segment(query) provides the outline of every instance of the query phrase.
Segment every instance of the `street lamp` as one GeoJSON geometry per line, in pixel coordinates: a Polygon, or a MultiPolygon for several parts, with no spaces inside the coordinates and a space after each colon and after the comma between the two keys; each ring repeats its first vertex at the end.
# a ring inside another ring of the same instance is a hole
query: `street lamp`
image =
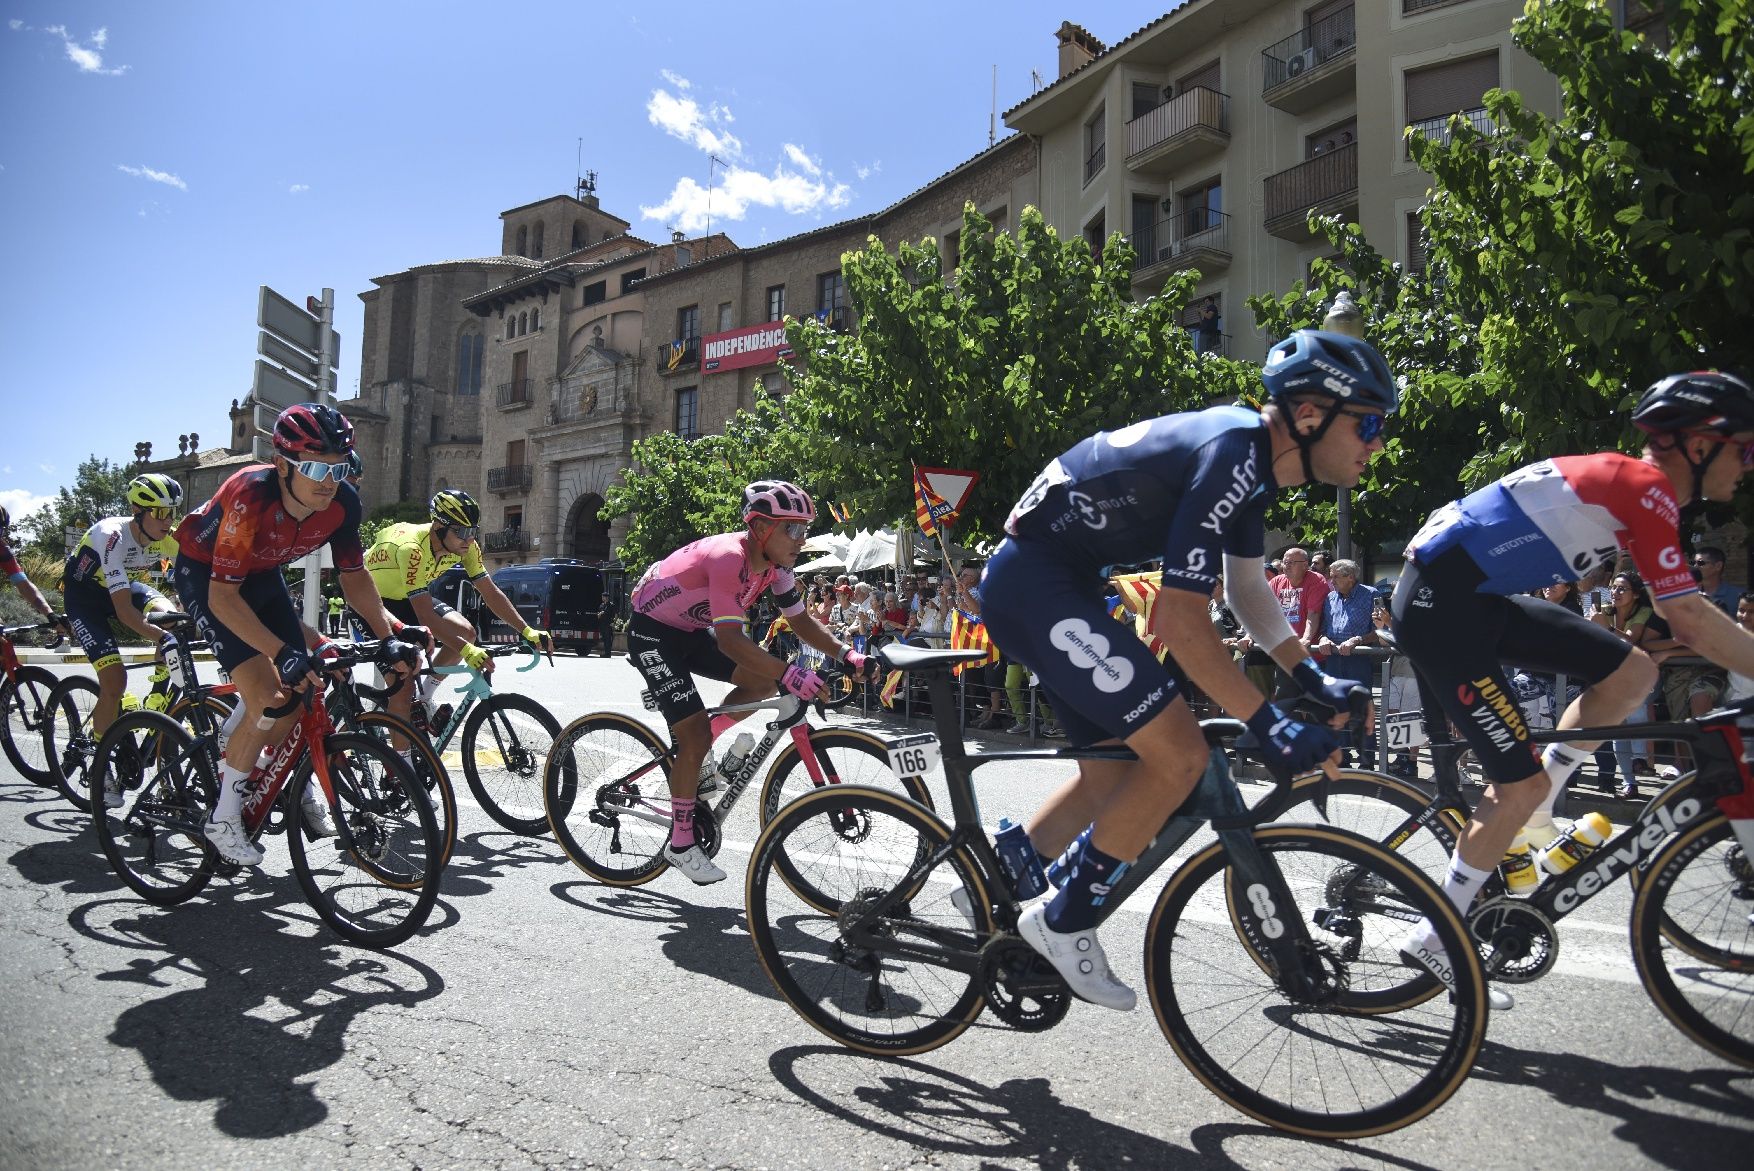
{"type": "MultiPolygon", "coordinates": [[[[1349,290],[1341,290],[1321,325],[1323,330],[1364,339],[1363,318],[1349,290]]],[[[1352,493],[1350,488],[1340,487],[1337,493],[1337,512],[1336,557],[1340,559],[1353,559],[1351,539],[1351,513],[1352,493]]]]}

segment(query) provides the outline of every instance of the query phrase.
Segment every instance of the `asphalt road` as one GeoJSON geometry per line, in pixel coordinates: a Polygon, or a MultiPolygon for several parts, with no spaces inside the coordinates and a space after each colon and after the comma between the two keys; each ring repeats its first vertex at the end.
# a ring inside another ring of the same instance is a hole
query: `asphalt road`
{"type": "MultiPolygon", "coordinates": [[[[770,990],[745,932],[740,875],[756,831],[753,801],[733,812],[722,857],[733,881],[698,890],[674,874],[625,892],[594,884],[549,841],[520,840],[494,827],[459,788],[462,836],[438,907],[424,932],[391,954],[342,945],[304,905],[278,840],[270,840],[268,866],[167,912],[134,899],[112,876],[88,826],[51,791],[28,787],[0,760],[0,1168],[317,1167],[935,1167],[969,1168],[1276,1167],[1746,1167],[1754,1128],[1754,1077],[1708,1056],[1666,1023],[1638,986],[1625,944],[1626,893],[1609,890],[1563,924],[1558,967],[1494,1018],[1475,1075],[1444,1108],[1409,1130],[1367,1141],[1329,1145],[1273,1132],[1219,1103],[1178,1062],[1146,1008],[1127,1016],[1079,1004],[1055,1031],[1023,1036],[985,1019],[951,1045],[919,1057],[884,1061],[830,1045],[770,990]]],[[[636,676],[622,660],[566,660],[512,682],[566,720],[589,709],[639,712],[636,676]]],[[[985,820],[1025,816],[1064,775],[1065,765],[1001,763],[980,773],[985,820]]],[[[1140,983],[1142,933],[1156,884],[1138,894],[1103,932],[1120,976],[1140,983]]]]}

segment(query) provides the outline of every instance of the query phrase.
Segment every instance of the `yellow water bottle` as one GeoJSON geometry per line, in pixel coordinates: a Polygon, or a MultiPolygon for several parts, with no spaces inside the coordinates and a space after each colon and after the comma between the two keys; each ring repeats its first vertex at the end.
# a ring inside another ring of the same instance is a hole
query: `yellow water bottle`
{"type": "Polygon", "coordinates": [[[1530,893],[1539,883],[1540,879],[1525,829],[1519,831],[1500,864],[1500,872],[1508,892],[1513,895],[1520,896],[1530,893]]]}
{"type": "Polygon", "coordinates": [[[140,707],[140,701],[138,697],[131,693],[124,693],[120,701],[120,707],[123,712],[137,711],[140,707]]]}
{"type": "Polygon", "coordinates": [[[157,690],[149,691],[144,700],[144,705],[146,709],[157,712],[162,712],[168,707],[170,698],[166,692],[157,690]]]}
{"type": "Polygon", "coordinates": [[[1540,867],[1550,875],[1564,874],[1609,839],[1614,828],[1603,813],[1592,811],[1574,823],[1570,833],[1557,837],[1540,851],[1540,867]]]}

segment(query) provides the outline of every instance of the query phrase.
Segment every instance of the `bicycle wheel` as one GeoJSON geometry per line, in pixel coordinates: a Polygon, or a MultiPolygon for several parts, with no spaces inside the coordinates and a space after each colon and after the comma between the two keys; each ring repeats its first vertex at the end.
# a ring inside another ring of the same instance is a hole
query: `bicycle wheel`
{"type": "Polygon", "coordinates": [[[55,787],[56,781],[49,769],[43,739],[47,698],[60,679],[44,668],[33,666],[20,666],[12,679],[0,680],[0,706],[5,710],[5,721],[0,726],[0,747],[8,760],[26,780],[44,787],[55,787]]]}
{"type": "Polygon", "coordinates": [[[210,880],[217,860],[201,829],[216,789],[204,751],[178,722],[159,712],[139,711],[121,714],[92,752],[87,805],[94,810],[93,824],[103,850],[118,876],[141,897],[159,906],[176,905],[196,895],[210,880]],[[123,805],[109,809],[102,798],[106,779],[114,775],[122,781],[123,805]]]}
{"type": "Polygon", "coordinates": [[[522,836],[543,836],[549,828],[543,801],[542,766],[560,733],[560,724],[548,710],[530,697],[516,694],[496,694],[476,706],[462,729],[460,746],[464,776],[480,807],[499,825],[522,836]]]}
{"type": "Polygon", "coordinates": [[[403,943],[425,923],[438,896],[443,867],[442,844],[432,805],[426,800],[412,769],[390,748],[368,734],[345,732],[330,735],[322,746],[335,793],[334,819],[341,834],[333,838],[313,838],[304,830],[298,804],[312,768],[308,754],[283,795],[294,872],[305,896],[321,918],[348,942],[377,949],[403,943]]]}
{"type": "MultiPolygon", "coordinates": [[[[887,744],[881,737],[861,730],[845,728],[828,729],[812,728],[809,736],[826,784],[859,784],[899,793],[933,810],[934,806],[928,787],[921,776],[898,780],[889,764],[887,744]]],[[[819,788],[795,742],[789,740],[778,750],[764,782],[759,806],[762,825],[768,823],[785,804],[819,788]]]]}
{"type": "Polygon", "coordinates": [[[746,915],[758,958],[779,995],[819,1032],[853,1049],[887,1055],[914,1054],[937,1048],[958,1036],[978,1017],[985,1002],[979,971],[982,947],[993,929],[988,893],[978,866],[964,849],[953,850],[928,871],[920,861],[948,842],[949,830],[934,814],[891,792],[844,784],[813,793],[785,806],[758,839],[746,881],[746,915]],[[781,872],[781,863],[807,876],[810,889],[830,894],[823,904],[802,900],[781,872]],[[864,924],[864,912],[893,891],[901,897],[874,920],[864,924]],[[921,947],[943,949],[938,959],[918,954],[921,947]],[[850,823],[861,827],[855,836],[842,831],[850,823]]]}
{"type": "Polygon", "coordinates": [[[1668,842],[1652,860],[1637,891],[1631,914],[1631,945],[1640,978],[1656,1006],[1684,1034],[1719,1057],[1746,1068],[1754,1068],[1754,865],[1735,837],[1730,822],[1718,812],[1668,842]]]}
{"type": "Polygon", "coordinates": [[[51,782],[71,805],[82,812],[89,812],[90,768],[94,753],[93,717],[99,700],[99,684],[89,676],[76,675],[59,680],[44,703],[40,742],[51,782]]]}
{"type": "Polygon", "coordinates": [[[669,750],[652,730],[639,721],[618,713],[596,713],[576,719],[559,734],[544,767],[544,800],[548,822],[557,841],[575,865],[596,880],[615,886],[636,886],[652,880],[668,868],[660,853],[670,836],[669,750]]]}
{"type": "Polygon", "coordinates": [[[397,751],[392,736],[400,737],[410,750],[409,762],[420,790],[431,806],[442,844],[442,864],[448,864],[456,841],[458,815],[454,789],[447,770],[428,739],[407,723],[386,710],[370,710],[361,712],[347,723],[346,730],[357,731],[371,736],[393,751],[397,751]]]}
{"type": "Polygon", "coordinates": [[[1294,782],[1285,810],[1273,818],[1275,824],[1325,824],[1356,833],[1409,861],[1436,882],[1441,883],[1464,823],[1454,810],[1435,806],[1432,796],[1413,783],[1370,771],[1342,769],[1333,781],[1316,772],[1294,782]],[[1326,814],[1319,811],[1316,802],[1325,790],[1326,814]]]}
{"type": "Polygon", "coordinates": [[[1254,830],[1254,844],[1283,877],[1294,906],[1276,908],[1264,887],[1251,887],[1242,912],[1228,895],[1233,879],[1222,840],[1206,848],[1171,876],[1154,909],[1146,936],[1146,982],[1159,1026],[1188,1069],[1215,1094],[1249,1116],[1279,1128],[1323,1138],[1360,1138],[1402,1128],[1434,1110],[1462,1084],[1481,1045],[1487,1020],[1486,982],[1462,921],[1439,889],[1411,865],[1364,839],[1324,826],[1272,826],[1254,830]],[[1330,912],[1324,882],[1305,883],[1303,875],[1327,875],[1342,869],[1368,876],[1372,886],[1433,923],[1454,965],[1455,991],[1397,1012],[1363,1012],[1347,1002],[1381,988],[1393,994],[1408,981],[1397,947],[1407,923],[1395,935],[1330,912]],[[1297,990],[1243,940],[1275,936],[1288,922],[1309,933],[1297,990]]]}

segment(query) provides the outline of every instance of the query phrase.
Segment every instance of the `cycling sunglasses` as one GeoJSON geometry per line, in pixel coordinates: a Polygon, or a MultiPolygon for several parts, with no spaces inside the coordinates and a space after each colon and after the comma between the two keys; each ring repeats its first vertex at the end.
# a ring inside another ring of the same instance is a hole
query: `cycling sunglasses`
{"type": "Polygon", "coordinates": [[[1381,413],[1352,411],[1341,408],[1338,413],[1355,420],[1357,437],[1363,442],[1369,443],[1383,435],[1387,426],[1387,416],[1381,413]]]}
{"type": "Polygon", "coordinates": [[[1726,445],[1733,445],[1739,448],[1742,465],[1745,469],[1754,466],[1754,440],[1739,442],[1731,438],[1716,435],[1706,432],[1691,432],[1690,434],[1698,435],[1712,441],[1719,446],[1726,445]]]}
{"type": "Polygon", "coordinates": [[[322,461],[310,460],[308,461],[295,461],[291,464],[297,472],[310,479],[320,482],[326,479],[331,479],[338,483],[345,481],[351,470],[346,460],[336,463],[329,463],[322,461]]]}
{"type": "Polygon", "coordinates": [[[480,533],[480,526],[462,526],[450,525],[445,527],[448,533],[455,534],[466,543],[474,541],[480,533]]]}
{"type": "Polygon", "coordinates": [[[808,534],[808,525],[802,522],[779,523],[776,527],[787,536],[795,540],[802,541],[806,539],[808,534]]]}
{"type": "Polygon", "coordinates": [[[174,519],[177,515],[177,510],[171,506],[147,506],[140,509],[155,519],[166,521],[174,519]]]}

